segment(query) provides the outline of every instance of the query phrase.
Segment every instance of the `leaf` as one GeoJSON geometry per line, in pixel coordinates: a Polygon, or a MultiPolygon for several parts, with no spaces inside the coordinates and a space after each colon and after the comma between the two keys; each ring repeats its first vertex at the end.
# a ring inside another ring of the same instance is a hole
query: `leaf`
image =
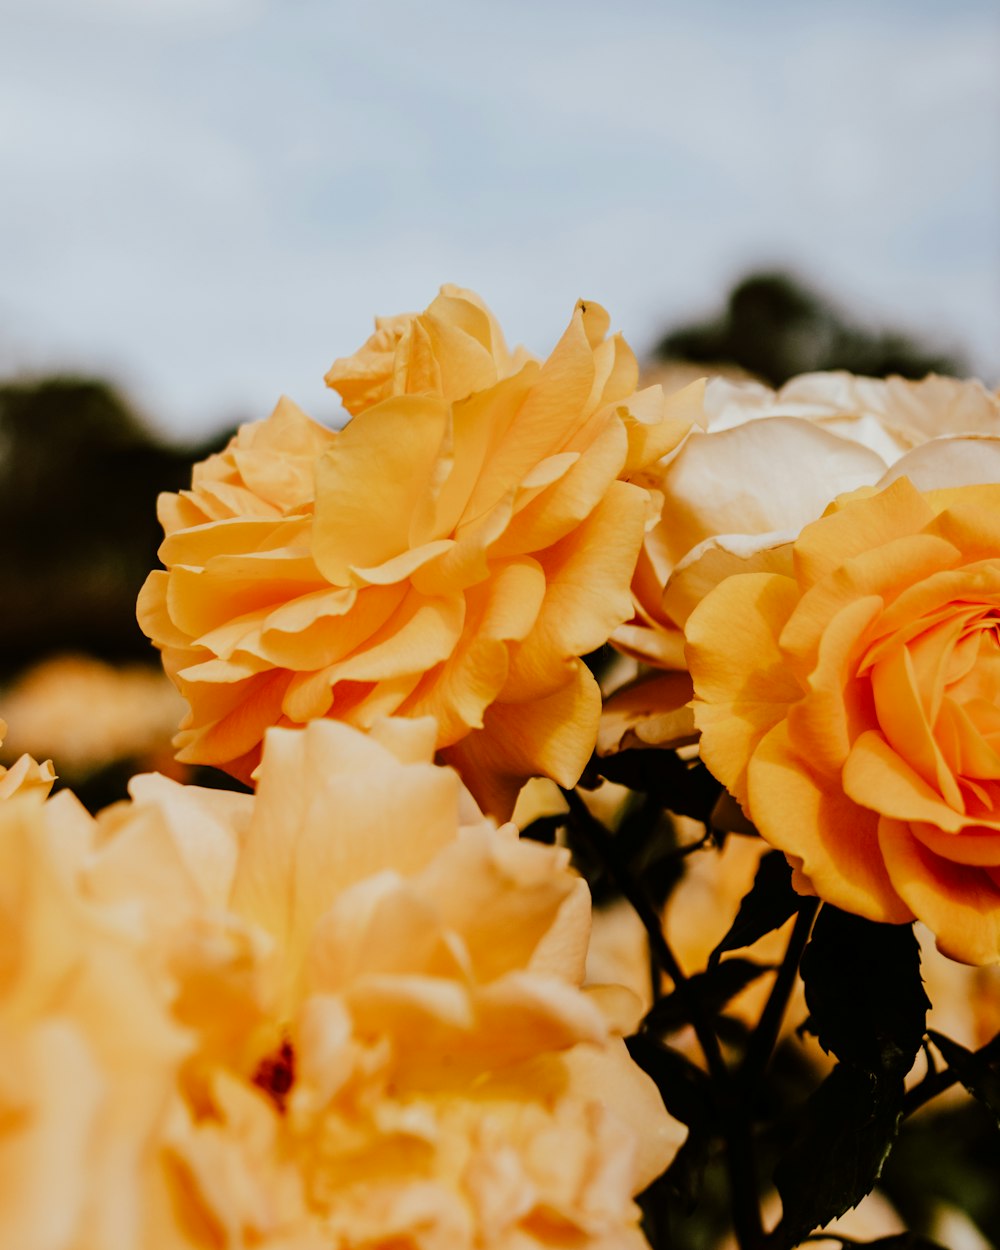
{"type": "Polygon", "coordinates": [[[816,1227],[824,1225],[858,1203],[873,1187],[895,1140],[903,1110],[904,1076],[911,1068],[924,1036],[928,1003],[921,981],[919,948],[911,926],[891,926],[862,919],[827,905],[820,912],[800,965],[810,1014],[806,1026],[817,1035],[822,1046],[841,1061],[806,1103],[794,1140],[776,1169],[775,1180],[785,1208],[778,1245],[791,1246],[816,1227]]]}
{"type": "Polygon", "coordinates": [[[932,1031],[927,1034],[947,1063],[970,1094],[990,1110],[1000,1123],[1000,1072],[982,1057],[941,1034],[932,1031]]]}
{"type": "Polygon", "coordinates": [[[654,1031],[670,1032],[683,1026],[691,1021],[691,998],[697,996],[706,1014],[715,1015],[735,996],[761,975],[774,970],[774,965],[738,958],[734,958],[719,963],[704,972],[695,975],[654,1004],[644,1021],[644,1027],[654,1031]]]}
{"type": "Polygon", "coordinates": [[[774,1239],[778,1246],[793,1246],[815,1228],[823,1226],[860,1202],[874,1187],[897,1134],[902,1111],[904,1089],[902,1074],[878,1075],[839,1063],[805,1104],[794,1138],[775,1169],[775,1182],[783,1203],[782,1220],[774,1239]]]}
{"type": "Polygon", "coordinates": [[[567,819],[564,813],[541,816],[532,821],[519,832],[522,839],[536,841],[548,845],[555,845],[558,829],[566,825],[567,819]]]}
{"type": "Polygon", "coordinates": [[[816,1034],[822,1047],[844,1062],[854,1064],[871,1073],[898,1073],[901,1077],[910,1070],[923,1039],[929,1003],[921,981],[919,947],[910,925],[880,924],[847,914],[827,904],[820,911],[800,968],[810,1017],[805,1027],[816,1034]]]}
{"type": "Polygon", "coordinates": [[[710,826],[720,834],[734,833],[741,836],[760,837],[759,831],[749,820],[735,799],[724,789],[719,795],[710,816],[710,826]]]}
{"type": "Polygon", "coordinates": [[[705,1171],[710,1160],[712,1141],[711,1135],[692,1130],[660,1180],[679,1200],[685,1213],[689,1215],[694,1211],[700,1195],[705,1171]]]}
{"type": "Polygon", "coordinates": [[[680,1052],[662,1042],[648,1032],[641,1032],[626,1039],[626,1045],[632,1058],[651,1078],[657,1086],[667,1110],[674,1118],[693,1129],[711,1131],[714,1125],[715,1115],[710,1082],[706,1073],[680,1052]]]}
{"type": "Polygon", "coordinates": [[[700,760],[685,761],[675,751],[636,748],[623,751],[611,756],[593,757],[581,784],[596,784],[595,777],[601,777],[653,797],[659,805],[677,814],[688,816],[704,824],[708,823],[722,787],[700,760]]]}
{"type": "Polygon", "coordinates": [[[751,946],[766,934],[778,929],[797,912],[801,899],[792,888],[790,867],[782,852],[772,851],[762,856],[752,887],[742,900],[739,910],[729,930],[709,956],[708,967],[716,966],[724,952],[751,946]]]}

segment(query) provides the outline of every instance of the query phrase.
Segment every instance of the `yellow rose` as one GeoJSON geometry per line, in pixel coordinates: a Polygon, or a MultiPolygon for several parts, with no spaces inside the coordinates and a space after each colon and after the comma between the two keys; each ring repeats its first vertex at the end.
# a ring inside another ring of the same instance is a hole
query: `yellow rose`
{"type": "Polygon", "coordinates": [[[94,1245],[119,1250],[180,1244],[156,1239],[145,1211],[165,1194],[167,1177],[150,1175],[150,1149],[163,1131],[178,1071],[190,1047],[145,964],[146,947],[135,915],[91,906],[80,883],[93,842],[94,822],[67,791],[46,803],[37,794],[18,795],[0,804],[0,1084],[0,1244],[25,1250],[83,1250],[94,1245]]]}
{"type": "Polygon", "coordinates": [[[1000,438],[1000,398],[979,383],[932,375],[916,383],[896,377],[885,380],[834,372],[795,377],[777,392],[757,383],[713,378],[706,387],[703,410],[683,447],[638,478],[662,498],[660,521],[647,532],[633,582],[635,615],[615,632],[614,641],[622,650],[648,664],[667,669],[684,669],[683,628],[689,612],[707,591],[751,554],[793,539],[803,526],[818,518],[836,495],[906,474],[917,481],[926,457],[938,458],[942,438],[962,443],[975,461],[980,437],[1000,438]]]}
{"type": "MultiPolygon", "coordinates": [[[[31,755],[26,753],[20,755],[10,767],[0,766],[0,798],[9,798],[16,794],[34,793],[43,798],[48,795],[56,779],[52,763],[49,759],[40,765],[31,755]]],[[[0,719],[0,745],[7,734],[7,723],[0,719]]]]}
{"type": "Polygon", "coordinates": [[[506,818],[525,777],[544,774],[567,786],[575,783],[595,743],[600,692],[580,656],[601,645],[631,611],[629,583],[650,507],[649,492],[627,480],[673,448],[688,430],[692,395],[685,391],[668,403],[656,387],[638,392],[636,359],[618,335],[607,339],[608,317],[597,304],[579,304],[565,334],[547,362],[509,356],[493,320],[474,296],[448,289],[422,316],[394,319],[353,360],[339,361],[330,374],[357,415],[341,432],[325,431],[284,400],[266,422],[244,427],[224,452],[195,468],[192,489],[160,500],[165,571],[152,573],[139,599],[139,622],[163,653],[164,666],[192,708],[177,740],[180,760],[221,766],[246,780],[256,766],[265,728],[329,717],[366,729],[384,714],[437,719],[437,747],[488,810],[506,818]]]}
{"type": "Polygon", "coordinates": [[[113,665],[84,654],[66,654],[48,657],[21,674],[5,694],[4,707],[14,728],[4,747],[4,755],[22,750],[37,756],[51,755],[58,760],[63,776],[83,777],[117,761],[141,761],[145,767],[171,758],[170,740],[185,705],[164,674],[143,664],[113,665]]]}
{"type": "MultiPolygon", "coordinates": [[[[962,485],[921,492],[901,477],[886,488],[843,498],[821,519],[804,528],[786,555],[784,571],[746,572],[722,580],[687,620],[687,646],[703,760],[738,798],[767,841],[785,852],[798,870],[798,884],[844,909],[883,922],[924,921],[947,956],[976,965],[1000,962],[1000,716],[1000,528],[1000,485],[962,485]]],[[[938,480],[949,477],[949,448],[940,457],[938,480]]],[[[950,471],[964,468],[960,454],[950,471]]]]}
{"type": "Polygon", "coordinates": [[[0,809],[0,1197],[0,1242],[22,1249],[193,1250],[225,1243],[283,1250],[360,1249],[397,1242],[447,1250],[509,1244],[542,1249],[556,1238],[587,1250],[644,1246],[633,1196],[663,1169],[684,1137],[581,983],[589,924],[589,896],[561,850],[525,842],[481,817],[453,771],[432,763],[435,725],[428,719],[378,722],[367,735],[332,721],[268,733],[257,795],[225,794],[150,776],[133,779],[131,800],[90,818],[67,792],[51,801],[16,797],[0,809]],[[51,1202],[53,1169],[58,1169],[60,1202],[51,1202]]]}
{"type": "Polygon", "coordinates": [[[514,373],[531,358],[522,348],[510,354],[499,326],[489,309],[475,293],[447,284],[424,313],[376,318],[376,331],[355,355],[337,360],[326,374],[326,383],[340,394],[345,409],[354,415],[393,395],[431,393],[456,402],[475,392],[485,390],[514,373]]]}

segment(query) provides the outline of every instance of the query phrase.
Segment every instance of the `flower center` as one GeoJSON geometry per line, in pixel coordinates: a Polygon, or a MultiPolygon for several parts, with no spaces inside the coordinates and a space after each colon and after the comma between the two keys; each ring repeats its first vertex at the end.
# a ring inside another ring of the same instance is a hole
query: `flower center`
{"type": "Polygon", "coordinates": [[[287,1097],[295,1078],[295,1054],[290,1041],[284,1040],[276,1050],[261,1060],[253,1077],[253,1083],[262,1089],[273,1101],[279,1112],[285,1113],[287,1097]]]}

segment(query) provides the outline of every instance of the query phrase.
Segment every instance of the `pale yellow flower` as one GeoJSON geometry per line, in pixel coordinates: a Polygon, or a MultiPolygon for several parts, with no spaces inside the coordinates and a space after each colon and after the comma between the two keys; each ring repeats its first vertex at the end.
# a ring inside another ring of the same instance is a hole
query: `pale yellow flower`
{"type": "Polygon", "coordinates": [[[116,1250],[181,1243],[144,1239],[152,1230],[147,1210],[167,1181],[148,1172],[147,1157],[161,1131],[188,1042],[144,965],[144,946],[134,914],[90,907],[81,887],[81,874],[93,845],[94,823],[68,791],[46,803],[36,794],[13,797],[0,805],[0,1244],[24,1250],[82,1250],[95,1246],[116,1250]]]}
{"type": "Polygon", "coordinates": [[[355,357],[337,362],[329,376],[355,415],[341,432],[328,432],[284,400],[266,422],[243,428],[224,452],[196,467],[191,490],[160,499],[165,571],[152,573],[140,597],[139,618],[192,709],[177,740],[183,761],[215,764],[247,780],[257,763],[265,729],[327,717],[366,729],[384,714],[437,719],[437,747],[489,811],[506,818],[525,778],[537,774],[573,785],[594,747],[601,695],[581,656],[603,644],[632,611],[628,585],[650,511],[650,495],[630,479],[672,449],[688,430],[699,388],[665,400],[658,386],[638,392],[636,360],[598,304],[579,304],[562,339],[545,363],[508,351],[492,318],[476,296],[448,288],[423,315],[390,319],[355,357]]]}
{"type": "Polygon", "coordinates": [[[50,657],[22,673],[4,693],[4,708],[13,728],[5,752],[27,752],[37,757],[53,756],[64,775],[80,777],[122,759],[148,762],[170,751],[170,741],[185,705],[164,675],[144,665],[114,666],[91,656],[70,654],[50,657]]]}
{"type": "MultiPolygon", "coordinates": [[[[20,755],[10,767],[0,766],[0,799],[10,798],[14,795],[32,792],[43,798],[48,795],[56,778],[51,760],[47,760],[40,764],[29,754],[25,753],[20,755]]],[[[0,745],[7,735],[7,723],[0,719],[0,745]]]]}
{"type": "Polygon", "coordinates": [[[428,719],[377,722],[367,735],[333,721],[269,733],[256,796],[200,790],[153,776],[134,779],[131,799],[91,819],[67,793],[46,803],[28,796],[0,806],[0,1053],[0,1185],[10,1185],[10,1202],[0,1202],[0,1243],[41,1250],[165,1250],[254,1245],[273,1250],[363,1250],[396,1242],[430,1250],[571,1245],[586,1250],[643,1247],[633,1196],[664,1168],[684,1136],[582,982],[590,917],[589,896],[561,850],[519,840],[511,826],[498,830],[475,809],[454,772],[431,762],[437,728],[428,719]],[[63,1203],[52,1203],[52,1169],[58,1165],[63,1203]],[[29,1239],[33,1224],[59,1232],[29,1239]]]}

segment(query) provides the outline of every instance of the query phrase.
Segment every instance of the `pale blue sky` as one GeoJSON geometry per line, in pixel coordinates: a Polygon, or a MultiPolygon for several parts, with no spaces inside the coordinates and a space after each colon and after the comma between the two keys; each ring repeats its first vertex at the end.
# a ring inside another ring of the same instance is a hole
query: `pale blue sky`
{"type": "Polygon", "coordinates": [[[360,344],[375,314],[425,306],[443,280],[475,287],[497,311],[511,340],[547,351],[580,295],[603,302],[640,352],[676,320],[715,311],[730,281],[752,264],[788,264],[823,286],[850,311],[965,348],[980,371],[1000,381],[1000,0],[706,1],[684,4],[643,0],[419,0],[351,4],[325,0],[0,0],[0,369],[76,366],[118,376],[160,427],[195,437],[234,417],[263,417],[283,391],[321,419],[333,420],[338,406],[321,381],[329,362],[360,344]]]}

